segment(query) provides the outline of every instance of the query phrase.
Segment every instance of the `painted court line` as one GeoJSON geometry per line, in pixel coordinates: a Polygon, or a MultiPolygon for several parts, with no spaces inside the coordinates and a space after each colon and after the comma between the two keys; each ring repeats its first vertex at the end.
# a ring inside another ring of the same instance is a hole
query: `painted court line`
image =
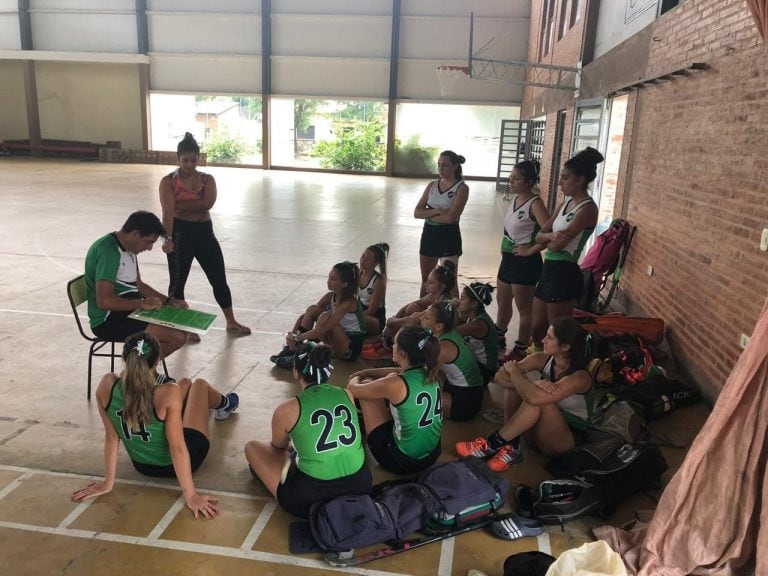
{"type": "Polygon", "coordinates": [[[66,528],[70,526],[83,512],[85,512],[96,499],[97,498],[92,498],[85,501],[79,503],[71,513],[59,524],[59,528],[66,528]]]}
{"type": "Polygon", "coordinates": [[[366,569],[344,568],[338,568],[332,567],[322,561],[294,556],[285,556],[273,553],[250,550],[246,551],[234,548],[196,543],[156,539],[58,527],[54,528],[20,523],[0,521],[0,528],[5,528],[40,533],[102,541],[114,543],[144,546],[168,550],[180,551],[226,557],[260,561],[283,565],[311,568],[328,571],[344,572],[369,576],[401,576],[400,573],[366,569]]]}
{"type": "MultiPolygon", "coordinates": [[[[58,477],[62,477],[101,481],[104,476],[97,476],[82,474],[35,469],[0,464],[0,470],[4,470],[22,473],[24,474],[21,478],[14,480],[16,482],[36,474],[58,477]]],[[[150,481],[126,479],[117,479],[116,483],[165,489],[180,492],[182,491],[178,485],[166,484],[150,481]]],[[[273,497],[267,497],[216,490],[202,489],[204,493],[213,495],[268,502],[274,502],[273,497]]],[[[0,492],[0,498],[2,497],[4,490],[0,492]]]]}
{"type": "Polygon", "coordinates": [[[276,502],[267,502],[264,506],[256,521],[253,525],[240,548],[243,551],[247,551],[252,549],[256,541],[263,531],[277,506],[276,502]]]}
{"type": "Polygon", "coordinates": [[[442,541],[438,570],[438,576],[451,576],[452,572],[453,564],[454,550],[455,538],[453,537],[442,541]]]}
{"type": "Polygon", "coordinates": [[[12,492],[18,487],[26,480],[34,476],[34,472],[28,471],[12,481],[4,488],[0,492],[0,500],[12,492]]]}
{"type": "Polygon", "coordinates": [[[185,505],[184,495],[178,496],[178,498],[156,525],[147,537],[150,540],[158,540],[185,505]]]}
{"type": "Polygon", "coordinates": [[[552,554],[551,545],[549,535],[546,531],[537,536],[537,540],[538,550],[543,553],[551,555],[552,554]]]}

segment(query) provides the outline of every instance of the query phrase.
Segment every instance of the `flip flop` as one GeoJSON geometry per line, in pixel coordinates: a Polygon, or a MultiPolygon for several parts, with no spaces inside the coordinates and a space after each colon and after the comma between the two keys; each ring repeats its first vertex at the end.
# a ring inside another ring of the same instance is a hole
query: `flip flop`
{"type": "Polygon", "coordinates": [[[226,329],[227,333],[233,336],[238,337],[247,336],[251,334],[251,330],[249,327],[239,324],[233,326],[228,326],[226,329]]]}
{"type": "Polygon", "coordinates": [[[528,519],[511,512],[500,520],[496,521],[491,524],[491,529],[496,536],[506,540],[514,540],[526,537],[534,537],[544,532],[544,527],[538,520],[528,519]]]}

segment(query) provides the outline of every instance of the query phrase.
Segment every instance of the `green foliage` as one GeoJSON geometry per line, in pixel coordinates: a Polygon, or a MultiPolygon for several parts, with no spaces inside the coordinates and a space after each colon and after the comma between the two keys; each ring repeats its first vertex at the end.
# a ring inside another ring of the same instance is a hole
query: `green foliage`
{"type": "Polygon", "coordinates": [[[354,101],[346,103],[345,107],[334,114],[334,120],[351,121],[361,121],[365,122],[384,119],[384,105],[382,102],[370,101],[354,101]]]}
{"type": "Polygon", "coordinates": [[[240,140],[236,138],[231,138],[226,135],[216,135],[205,143],[203,150],[207,155],[208,162],[221,163],[239,163],[243,155],[248,152],[248,147],[240,140]]]}
{"type": "Polygon", "coordinates": [[[316,114],[318,107],[325,102],[321,100],[314,100],[306,99],[300,100],[294,100],[294,128],[296,132],[301,131],[306,131],[310,126],[312,117],[316,114]]]}
{"type": "Polygon", "coordinates": [[[434,174],[439,151],[437,147],[423,147],[419,145],[419,140],[418,136],[412,136],[404,145],[396,138],[393,161],[393,171],[398,174],[419,175],[427,175],[434,174]]]}
{"type": "Polygon", "coordinates": [[[335,140],[319,141],[313,151],[313,156],[320,157],[322,168],[364,171],[384,171],[386,151],[384,144],[384,126],[380,121],[366,122],[359,121],[345,122],[336,121],[334,125],[335,140]]]}

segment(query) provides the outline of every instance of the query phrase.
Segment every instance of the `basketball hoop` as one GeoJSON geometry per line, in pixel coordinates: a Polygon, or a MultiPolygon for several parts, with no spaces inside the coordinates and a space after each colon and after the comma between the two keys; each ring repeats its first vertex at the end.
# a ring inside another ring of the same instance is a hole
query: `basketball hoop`
{"type": "Polygon", "coordinates": [[[437,76],[440,83],[440,92],[442,96],[449,96],[454,94],[456,83],[460,77],[469,75],[469,68],[465,66],[439,65],[436,69],[437,76]]]}

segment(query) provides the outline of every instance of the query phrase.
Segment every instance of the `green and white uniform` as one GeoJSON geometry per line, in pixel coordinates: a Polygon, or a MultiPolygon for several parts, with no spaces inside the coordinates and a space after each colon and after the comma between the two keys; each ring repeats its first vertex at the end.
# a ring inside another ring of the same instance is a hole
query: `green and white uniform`
{"type": "Polygon", "coordinates": [[[535,237],[541,228],[531,212],[532,205],[539,196],[534,196],[517,208],[516,205],[518,196],[514,195],[505,216],[504,225],[504,234],[502,238],[501,251],[511,253],[516,245],[532,245],[535,241],[535,237]]]}
{"type": "Polygon", "coordinates": [[[476,317],[487,325],[487,332],[485,337],[481,339],[470,335],[464,337],[465,342],[479,364],[487,368],[495,371],[499,353],[498,337],[496,333],[494,322],[487,313],[484,311],[476,317]]]}
{"type": "MultiPolygon", "coordinates": [[[[546,250],[544,257],[545,261],[565,261],[577,263],[585,245],[594,228],[585,228],[581,233],[576,235],[562,250],[556,251],[546,250]]],[[[556,233],[567,230],[579,210],[587,205],[595,203],[592,199],[588,197],[570,208],[572,198],[568,198],[564,203],[558,215],[552,225],[552,231],[556,233]]]]}
{"type": "Polygon", "coordinates": [[[364,462],[364,453],[361,441],[361,434],[356,409],[345,390],[329,384],[316,384],[308,387],[297,396],[300,406],[299,418],[289,433],[297,455],[295,462],[299,470],[307,475],[320,480],[332,480],[351,475],[359,471],[364,462]]]}
{"type": "Polygon", "coordinates": [[[138,294],[137,282],[138,278],[138,266],[136,254],[123,249],[119,242],[115,233],[110,233],[97,240],[88,250],[85,261],[85,277],[88,301],[88,312],[91,328],[96,327],[104,323],[111,312],[99,308],[96,301],[96,283],[101,280],[110,281],[114,286],[114,294],[121,297],[130,297],[138,294]]]}
{"type": "Polygon", "coordinates": [[[418,460],[430,455],[440,443],[442,426],[441,394],[439,386],[436,382],[429,380],[426,369],[422,367],[412,367],[402,371],[399,375],[405,383],[407,390],[406,398],[398,404],[390,404],[390,409],[394,422],[393,433],[396,446],[403,453],[409,457],[418,460]]]}
{"type": "MultiPolygon", "coordinates": [[[[590,386],[589,390],[583,393],[577,393],[560,400],[557,404],[565,420],[569,427],[579,430],[586,430],[591,426],[593,413],[594,401],[594,386],[590,386]]],[[[542,376],[552,382],[555,382],[554,373],[554,357],[550,357],[546,363],[542,370],[542,376]]]]}
{"type": "Polygon", "coordinates": [[[148,465],[161,467],[171,465],[172,461],[168,443],[165,432],[165,423],[158,418],[153,407],[152,420],[147,424],[142,423],[138,430],[130,429],[127,423],[122,417],[124,406],[124,398],[121,379],[117,379],[113,385],[108,403],[106,407],[106,412],[109,419],[125,447],[132,461],[148,465]]]}
{"type": "Polygon", "coordinates": [[[442,370],[445,375],[448,382],[453,385],[459,387],[483,387],[483,378],[480,371],[477,360],[465,343],[461,335],[452,330],[441,335],[439,341],[451,341],[458,348],[458,355],[454,362],[443,364],[442,370]]]}
{"type": "MultiPolygon", "coordinates": [[[[363,336],[367,333],[363,306],[359,300],[360,299],[355,298],[356,306],[357,306],[355,312],[347,313],[344,314],[339,322],[339,324],[346,334],[353,336],[363,336]]],[[[335,292],[332,297],[331,310],[334,311],[337,305],[335,292]]]]}

